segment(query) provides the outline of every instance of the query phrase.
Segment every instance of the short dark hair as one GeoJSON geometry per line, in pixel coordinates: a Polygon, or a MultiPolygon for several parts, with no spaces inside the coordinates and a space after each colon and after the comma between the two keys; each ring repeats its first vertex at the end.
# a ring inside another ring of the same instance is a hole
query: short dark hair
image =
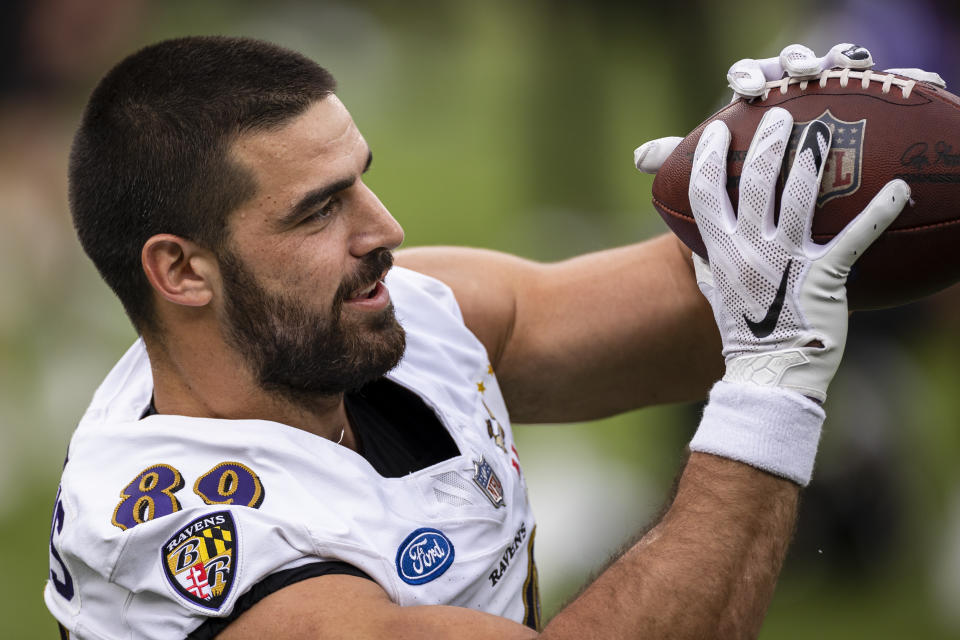
{"type": "Polygon", "coordinates": [[[81,244],[108,285],[113,289],[137,330],[156,329],[151,290],[140,262],[141,249],[148,238],[161,232],[178,235],[219,252],[226,237],[226,216],[255,194],[256,185],[251,174],[228,157],[230,144],[241,133],[278,127],[304,112],[310,105],[334,92],[336,83],[330,73],[299,53],[253,39],[208,36],[179,38],[151,45],[127,57],[106,74],[92,93],[73,143],[69,167],[69,197],[72,216],[81,244]]]}

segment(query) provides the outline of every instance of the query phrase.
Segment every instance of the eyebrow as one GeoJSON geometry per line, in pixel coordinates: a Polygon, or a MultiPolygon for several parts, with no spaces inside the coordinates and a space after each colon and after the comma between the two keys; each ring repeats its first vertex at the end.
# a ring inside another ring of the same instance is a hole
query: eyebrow
{"type": "MultiPolygon", "coordinates": [[[[350,187],[356,182],[356,176],[351,176],[310,191],[277,220],[277,225],[281,227],[290,226],[326,200],[332,195],[350,187]]],[[[368,151],[366,162],[361,173],[365,173],[369,170],[373,159],[372,152],[368,151]]]]}

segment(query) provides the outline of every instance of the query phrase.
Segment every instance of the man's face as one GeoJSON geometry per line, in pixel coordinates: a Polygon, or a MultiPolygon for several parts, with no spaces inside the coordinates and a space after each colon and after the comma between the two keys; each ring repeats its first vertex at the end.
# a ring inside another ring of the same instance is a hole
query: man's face
{"type": "Polygon", "coordinates": [[[380,377],[399,362],[404,350],[404,332],[395,319],[389,293],[381,282],[392,262],[390,251],[402,242],[403,231],[361,179],[370,162],[370,151],[343,105],[333,95],[319,102],[280,129],[244,135],[231,147],[234,159],[254,174],[258,194],[230,216],[227,247],[220,257],[223,300],[220,310],[225,340],[242,355],[262,388],[299,400],[341,393],[380,377]]]}

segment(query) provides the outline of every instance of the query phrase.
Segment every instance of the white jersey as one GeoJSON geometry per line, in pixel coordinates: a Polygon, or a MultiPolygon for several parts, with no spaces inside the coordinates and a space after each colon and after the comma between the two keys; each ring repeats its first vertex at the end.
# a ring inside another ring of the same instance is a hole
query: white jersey
{"type": "Polygon", "coordinates": [[[50,575],[44,595],[47,606],[75,639],[183,639],[210,617],[229,617],[240,597],[271,574],[321,561],[342,562],[366,573],[399,605],[445,604],[473,608],[536,626],[540,618],[533,557],[534,524],[506,410],[485,349],[465,326],[451,291],[442,282],[396,267],[386,280],[398,317],[408,336],[405,356],[387,378],[416,394],[433,410],[461,454],[403,477],[382,478],[361,455],[331,441],[286,425],[263,420],[224,420],[165,415],[142,417],[151,400],[154,383],[143,342],[137,341],[102,382],[72,439],[54,512],[50,553],[50,575]]]}

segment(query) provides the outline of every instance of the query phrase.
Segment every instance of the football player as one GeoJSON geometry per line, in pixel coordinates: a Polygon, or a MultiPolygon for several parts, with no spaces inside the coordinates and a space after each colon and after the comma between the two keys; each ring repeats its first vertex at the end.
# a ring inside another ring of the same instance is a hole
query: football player
{"type": "MultiPolygon", "coordinates": [[[[70,162],[70,203],[80,242],[124,307],[141,336],[103,381],[72,438],[54,510],[45,603],[73,638],[531,638],[680,637],[749,637],[757,634],[792,531],[800,488],[809,481],[824,415],[821,405],[843,350],[847,321],[844,282],[851,263],[896,216],[909,195],[903,182],[890,183],[838,239],[823,247],[808,241],[814,198],[784,197],[777,228],[772,222],[775,183],[792,121],[783,109],[768,112],[747,155],[741,186],[757,194],[734,215],[725,192],[725,159],[730,134],[722,123],[707,127],[695,155],[689,196],[709,250],[709,262],[694,260],[672,235],[547,265],[489,251],[455,248],[412,249],[396,254],[404,232],[363,180],[373,156],[324,69],[299,54],[256,40],[194,36],[148,46],[115,66],[93,92],[76,136],[70,162]],[[659,522],[542,629],[534,552],[536,530],[510,423],[591,419],[654,403],[697,398],[720,376],[712,391],[672,505],[659,522]]],[[[830,142],[830,130],[813,122],[804,132],[785,193],[816,194],[830,142]]],[[[638,149],[637,167],[654,172],[676,141],[660,140],[638,149]]],[[[844,47],[814,61],[813,67],[864,64],[858,49],[844,47]]],[[[784,64],[753,60],[760,74],[783,74],[784,64]]]]}

